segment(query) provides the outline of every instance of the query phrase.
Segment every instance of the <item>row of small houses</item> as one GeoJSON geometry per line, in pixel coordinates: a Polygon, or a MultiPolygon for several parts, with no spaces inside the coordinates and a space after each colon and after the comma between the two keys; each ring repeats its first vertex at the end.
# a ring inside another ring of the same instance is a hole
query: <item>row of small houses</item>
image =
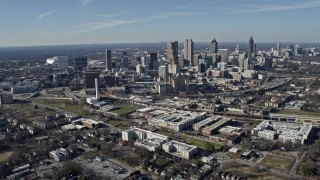
{"type": "Polygon", "coordinates": [[[11,137],[16,140],[24,139],[24,138],[28,136],[37,134],[38,130],[38,129],[33,126],[25,124],[19,124],[19,121],[16,119],[12,118],[8,118],[7,121],[12,127],[6,125],[4,118],[2,121],[0,121],[1,126],[6,126],[6,130],[8,134],[1,134],[0,137],[0,141],[4,141],[10,137],[11,137]],[[16,127],[19,127],[20,131],[16,131],[16,127]]]}
{"type": "Polygon", "coordinates": [[[70,123],[69,120],[63,119],[58,119],[60,120],[50,121],[33,121],[33,125],[41,129],[47,130],[48,129],[52,129],[58,127],[63,126],[70,123]]]}
{"type": "MultiPolygon", "coordinates": [[[[38,133],[39,131],[39,129],[41,129],[45,130],[63,126],[70,123],[70,120],[63,119],[53,120],[55,121],[50,120],[44,121],[33,121],[32,125],[24,124],[26,123],[19,124],[19,120],[14,118],[7,118],[6,121],[14,127],[7,127],[7,133],[14,133],[15,131],[15,127],[20,126],[19,127],[20,129],[25,131],[15,133],[13,136],[13,137],[15,140],[22,139],[30,135],[34,135],[38,133]]],[[[3,141],[8,138],[8,136],[3,134],[1,134],[0,139],[0,141],[3,141]]],[[[4,118],[3,121],[0,121],[5,127],[6,124],[4,118]]]]}

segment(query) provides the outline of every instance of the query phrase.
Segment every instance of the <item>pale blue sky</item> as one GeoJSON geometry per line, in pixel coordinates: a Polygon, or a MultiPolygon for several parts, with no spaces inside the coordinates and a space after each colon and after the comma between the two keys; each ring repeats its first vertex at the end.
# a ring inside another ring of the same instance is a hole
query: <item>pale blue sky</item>
{"type": "Polygon", "coordinates": [[[0,0],[0,46],[43,45],[68,44],[107,43],[146,42],[156,42],[174,40],[182,41],[187,38],[191,38],[195,41],[201,42],[210,41],[214,35],[218,41],[228,42],[233,41],[246,42],[252,34],[256,42],[274,42],[279,41],[308,42],[320,42],[320,0],[0,0]]]}

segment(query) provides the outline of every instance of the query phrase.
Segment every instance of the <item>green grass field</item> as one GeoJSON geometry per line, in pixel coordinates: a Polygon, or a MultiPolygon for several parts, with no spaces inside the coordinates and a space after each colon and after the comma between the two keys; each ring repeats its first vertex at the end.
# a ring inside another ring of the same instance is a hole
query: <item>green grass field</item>
{"type": "Polygon", "coordinates": [[[38,109],[32,108],[25,110],[27,111],[22,111],[16,114],[18,116],[25,118],[30,121],[40,120],[44,120],[47,116],[55,115],[56,112],[54,111],[49,111],[44,108],[40,107],[38,109]]]}
{"type": "Polygon", "coordinates": [[[55,107],[62,107],[66,105],[67,103],[71,103],[72,102],[71,100],[61,99],[33,99],[33,101],[38,103],[47,105],[55,107]]]}
{"type": "Polygon", "coordinates": [[[14,114],[14,116],[20,118],[24,118],[30,121],[38,120],[42,120],[46,117],[51,115],[55,115],[55,111],[49,111],[44,108],[41,107],[35,108],[35,106],[31,104],[15,104],[11,105],[1,105],[0,109],[1,107],[5,113],[14,114]]]}
{"type": "Polygon", "coordinates": [[[116,120],[112,120],[107,123],[118,128],[123,129],[127,129],[131,127],[132,125],[132,123],[128,121],[120,121],[116,120]]]}
{"type": "Polygon", "coordinates": [[[82,105],[74,104],[73,101],[64,99],[34,99],[34,102],[41,103],[39,104],[44,104],[50,106],[56,107],[61,109],[67,111],[78,114],[85,117],[88,115],[84,108],[83,109],[82,105]]]}
{"type": "Polygon", "coordinates": [[[130,112],[132,112],[136,110],[136,107],[132,105],[126,104],[122,104],[118,105],[115,105],[120,109],[117,109],[109,112],[117,114],[120,116],[130,112]]]}
{"type": "Polygon", "coordinates": [[[186,143],[192,145],[196,146],[201,149],[208,151],[219,150],[223,147],[223,145],[218,143],[210,142],[204,140],[200,140],[192,137],[191,136],[183,135],[182,138],[186,143]]]}
{"type": "MultiPolygon", "coordinates": [[[[201,149],[208,151],[219,150],[223,147],[223,145],[218,143],[210,142],[204,140],[200,140],[191,136],[185,134],[178,136],[188,144],[196,146],[201,149]]],[[[155,132],[156,133],[164,135],[170,137],[168,138],[172,138],[174,137],[176,133],[174,132],[162,129],[155,132]]]]}
{"type": "Polygon", "coordinates": [[[6,104],[0,105],[0,110],[5,112],[8,113],[13,113],[17,111],[19,111],[25,109],[33,108],[32,104],[28,104],[28,103],[26,104],[14,104],[8,105],[6,104]]]}
{"type": "Polygon", "coordinates": [[[169,137],[170,138],[174,137],[174,135],[175,133],[170,131],[162,130],[157,130],[155,133],[161,134],[169,137]]]}
{"type": "Polygon", "coordinates": [[[274,168],[285,171],[289,171],[292,167],[294,163],[294,160],[285,158],[283,158],[275,156],[267,155],[261,162],[260,164],[265,165],[269,167],[274,168]]]}

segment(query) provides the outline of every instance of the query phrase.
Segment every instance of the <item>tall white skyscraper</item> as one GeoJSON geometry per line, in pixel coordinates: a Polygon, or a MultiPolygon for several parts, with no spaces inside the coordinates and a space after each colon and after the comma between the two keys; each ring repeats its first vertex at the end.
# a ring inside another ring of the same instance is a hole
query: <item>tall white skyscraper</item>
{"type": "Polygon", "coordinates": [[[236,55],[238,56],[240,53],[240,45],[236,45],[235,52],[236,55]]]}
{"type": "Polygon", "coordinates": [[[192,39],[186,39],[184,43],[184,59],[185,59],[189,61],[189,63],[192,63],[193,62],[194,46],[192,39]]]}

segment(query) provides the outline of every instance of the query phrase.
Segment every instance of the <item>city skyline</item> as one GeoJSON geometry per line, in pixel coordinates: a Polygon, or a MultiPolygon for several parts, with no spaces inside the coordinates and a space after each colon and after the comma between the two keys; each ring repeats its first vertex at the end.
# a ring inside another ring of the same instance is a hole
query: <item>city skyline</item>
{"type": "Polygon", "coordinates": [[[180,42],[190,37],[196,42],[209,42],[214,35],[218,42],[245,42],[252,35],[257,42],[305,42],[316,43],[320,42],[317,32],[320,28],[316,22],[319,15],[320,0],[294,1],[285,0],[281,1],[270,0],[266,2],[259,2],[251,0],[237,1],[233,0],[228,2],[220,0],[214,2],[207,0],[200,1],[182,0],[154,2],[144,0],[132,1],[125,0],[121,2],[115,1],[89,0],[81,0],[45,2],[36,0],[24,1],[13,0],[0,2],[0,22],[3,26],[0,30],[0,47],[17,46],[52,45],[108,43],[134,43],[163,42],[175,40],[180,42]]]}

